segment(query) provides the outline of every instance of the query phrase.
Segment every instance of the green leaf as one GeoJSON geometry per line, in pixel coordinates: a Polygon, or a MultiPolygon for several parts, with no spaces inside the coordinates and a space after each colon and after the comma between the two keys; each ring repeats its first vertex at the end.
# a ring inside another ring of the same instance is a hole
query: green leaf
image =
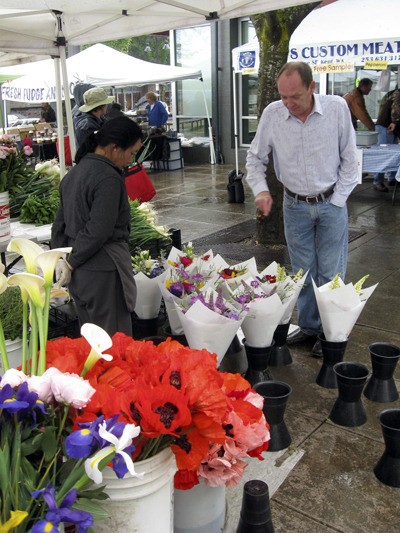
{"type": "Polygon", "coordinates": [[[73,507],[75,509],[90,512],[95,520],[103,520],[111,517],[104,507],[97,503],[92,500],[86,500],[83,498],[77,500],[73,507]]]}

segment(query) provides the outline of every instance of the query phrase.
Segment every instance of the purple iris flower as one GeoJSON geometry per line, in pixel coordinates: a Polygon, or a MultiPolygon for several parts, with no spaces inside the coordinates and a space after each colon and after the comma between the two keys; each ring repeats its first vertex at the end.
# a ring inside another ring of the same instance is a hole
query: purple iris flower
{"type": "MultiPolygon", "coordinates": [[[[125,460],[121,455],[117,453],[113,458],[112,461],[113,469],[118,478],[122,478],[128,473],[128,469],[125,460]]],[[[137,449],[134,445],[129,445],[131,446],[126,447],[123,451],[130,455],[137,449]]]]}
{"type": "Polygon", "coordinates": [[[31,493],[34,498],[43,497],[47,505],[49,510],[46,514],[45,518],[37,522],[32,528],[32,533],[44,533],[53,532],[55,533],[59,531],[58,525],[62,522],[72,523],[77,526],[76,533],[86,533],[93,523],[93,518],[91,514],[85,511],[71,509],[77,498],[77,493],[76,489],[70,489],[58,508],[55,496],[55,490],[50,483],[47,488],[36,491],[31,493]]]}
{"type": "Polygon", "coordinates": [[[104,416],[101,416],[92,422],[78,424],[81,429],[72,432],[65,440],[65,446],[68,456],[75,459],[79,459],[88,457],[94,453],[98,449],[102,446],[102,440],[98,433],[98,427],[104,421],[104,416]]]}
{"type": "MultiPolygon", "coordinates": [[[[14,390],[8,383],[2,388],[0,390],[0,408],[9,413],[14,413],[20,411],[21,409],[25,409],[29,407],[29,403],[21,398],[14,397],[14,390]]],[[[28,384],[24,383],[23,385],[26,385],[26,389],[28,384]]],[[[23,386],[21,384],[20,388],[23,386]]]]}

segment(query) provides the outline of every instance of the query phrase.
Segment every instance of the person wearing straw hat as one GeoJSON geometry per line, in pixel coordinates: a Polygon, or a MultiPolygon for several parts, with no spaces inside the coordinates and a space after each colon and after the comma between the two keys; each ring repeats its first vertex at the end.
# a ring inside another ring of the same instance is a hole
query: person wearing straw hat
{"type": "Polygon", "coordinates": [[[108,104],[114,101],[114,96],[108,96],[106,92],[103,88],[95,87],[86,91],[83,96],[84,104],[79,107],[80,114],[74,115],[74,126],[77,148],[81,145],[83,141],[88,134],[98,130],[104,122],[104,117],[108,104]]]}

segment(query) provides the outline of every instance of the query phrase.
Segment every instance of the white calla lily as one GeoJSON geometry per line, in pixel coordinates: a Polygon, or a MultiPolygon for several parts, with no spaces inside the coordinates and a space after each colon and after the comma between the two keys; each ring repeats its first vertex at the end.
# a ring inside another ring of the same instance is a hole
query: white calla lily
{"type": "Polygon", "coordinates": [[[0,294],[2,294],[6,290],[8,286],[7,281],[7,277],[2,273],[0,273],[0,294]]]}
{"type": "Polygon", "coordinates": [[[33,274],[37,274],[37,267],[36,260],[37,256],[43,253],[43,249],[36,243],[31,240],[25,238],[19,237],[21,238],[15,238],[10,241],[7,247],[7,251],[16,253],[22,256],[24,260],[27,272],[33,274]]]}
{"type": "Polygon", "coordinates": [[[111,361],[113,359],[112,355],[103,352],[112,346],[112,342],[111,338],[107,333],[107,332],[97,325],[90,323],[84,323],[81,328],[81,334],[91,346],[91,349],[81,374],[83,378],[86,374],[95,364],[101,358],[107,361],[111,361]]]}
{"type": "Polygon", "coordinates": [[[131,445],[133,439],[137,437],[140,433],[141,428],[132,424],[126,424],[122,434],[119,439],[106,429],[106,422],[104,421],[99,427],[99,436],[106,441],[110,442],[110,446],[107,446],[100,450],[92,457],[85,461],[85,471],[88,477],[93,480],[96,484],[101,484],[103,480],[102,473],[99,468],[101,462],[109,456],[109,461],[115,454],[119,454],[124,460],[128,470],[131,475],[142,479],[145,473],[136,473],[131,456],[124,452],[124,449],[131,445]]]}
{"type": "Polygon", "coordinates": [[[72,247],[66,247],[62,248],[57,248],[49,250],[43,251],[36,257],[36,263],[42,271],[46,286],[48,285],[52,285],[54,272],[57,263],[59,259],[63,257],[72,251],[72,247]]]}
{"type": "Polygon", "coordinates": [[[25,290],[34,306],[39,308],[43,308],[45,303],[43,287],[45,282],[44,278],[40,276],[30,273],[23,272],[11,275],[8,279],[8,285],[21,287],[22,292],[25,290]]]}
{"type": "Polygon", "coordinates": [[[5,269],[5,265],[4,264],[0,262],[0,273],[4,273],[5,269]]]}

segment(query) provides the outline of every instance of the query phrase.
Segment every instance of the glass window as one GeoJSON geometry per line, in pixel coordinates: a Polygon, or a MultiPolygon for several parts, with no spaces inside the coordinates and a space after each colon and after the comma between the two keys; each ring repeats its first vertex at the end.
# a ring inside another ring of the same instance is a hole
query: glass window
{"type": "MultiPolygon", "coordinates": [[[[381,90],[380,79],[384,71],[364,70],[358,66],[355,71],[344,73],[330,74],[328,77],[327,93],[343,96],[352,90],[353,90],[356,85],[356,81],[365,78],[370,78],[373,82],[372,90],[369,94],[364,96],[366,107],[373,121],[377,118],[381,101],[386,92],[395,88],[397,81],[397,73],[393,65],[391,72],[389,84],[381,90]]],[[[362,123],[359,128],[363,128],[362,123]]]]}
{"type": "Polygon", "coordinates": [[[204,25],[191,28],[181,29],[175,31],[175,57],[176,65],[201,70],[203,78],[203,83],[196,79],[186,80],[176,82],[177,116],[178,130],[188,138],[199,136],[208,136],[208,127],[207,116],[204,98],[203,87],[204,85],[205,96],[209,112],[211,112],[211,38],[210,25],[204,25]]]}
{"type": "MultiPolygon", "coordinates": [[[[239,110],[238,108],[240,129],[239,140],[240,146],[249,146],[254,137],[258,122],[257,117],[258,78],[258,74],[252,74],[250,75],[240,75],[238,84],[239,88],[239,110]]],[[[240,44],[245,44],[257,36],[253,25],[250,19],[243,19],[240,24],[240,29],[239,40],[240,44]]]]}

